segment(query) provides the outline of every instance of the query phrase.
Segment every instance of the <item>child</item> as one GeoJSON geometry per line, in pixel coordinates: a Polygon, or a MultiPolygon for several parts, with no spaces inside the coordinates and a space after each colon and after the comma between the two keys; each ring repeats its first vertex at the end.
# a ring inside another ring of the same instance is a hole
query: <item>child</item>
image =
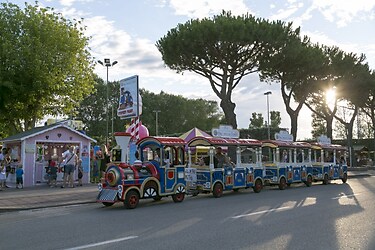
{"type": "Polygon", "coordinates": [[[16,170],[16,186],[17,190],[19,188],[23,189],[23,176],[24,172],[22,168],[22,164],[21,166],[20,164],[16,170]]]}
{"type": "Polygon", "coordinates": [[[50,161],[49,171],[48,173],[50,177],[50,182],[49,180],[50,187],[56,187],[57,185],[57,173],[58,169],[57,162],[57,156],[52,156],[51,163],[50,161]]]}

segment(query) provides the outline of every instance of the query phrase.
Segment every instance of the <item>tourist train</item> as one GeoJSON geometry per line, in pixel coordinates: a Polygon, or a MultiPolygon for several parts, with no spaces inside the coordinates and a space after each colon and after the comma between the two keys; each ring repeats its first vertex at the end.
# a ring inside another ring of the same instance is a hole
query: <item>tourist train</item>
{"type": "Polygon", "coordinates": [[[135,142],[131,138],[130,134],[125,132],[115,133],[116,141],[120,148],[113,151],[113,161],[107,165],[106,173],[99,186],[99,193],[96,201],[108,206],[123,201],[125,208],[136,208],[140,199],[150,199],[159,200],[170,195],[174,202],[182,202],[186,195],[197,195],[201,193],[210,193],[218,199],[226,191],[252,188],[255,193],[259,193],[264,186],[277,186],[281,190],[295,183],[303,183],[309,188],[313,182],[321,181],[324,185],[333,180],[341,179],[344,184],[347,180],[346,148],[340,145],[333,145],[327,137],[321,135],[316,143],[300,142],[293,142],[293,138],[285,131],[275,134],[275,140],[267,140],[261,141],[252,139],[225,138],[202,136],[196,136],[186,142],[182,139],[177,137],[157,137],[147,136],[135,142]],[[221,153],[222,157],[217,156],[221,153]]]}

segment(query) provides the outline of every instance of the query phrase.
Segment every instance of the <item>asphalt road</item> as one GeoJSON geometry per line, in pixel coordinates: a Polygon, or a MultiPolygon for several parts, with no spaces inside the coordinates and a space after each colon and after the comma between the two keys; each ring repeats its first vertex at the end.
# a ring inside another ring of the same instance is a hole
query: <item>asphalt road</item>
{"type": "Polygon", "coordinates": [[[375,249],[375,177],[350,179],[346,185],[338,181],[326,186],[317,183],[309,188],[302,185],[294,186],[283,191],[273,188],[268,188],[257,195],[250,190],[243,190],[237,193],[229,192],[217,200],[210,195],[200,195],[196,197],[187,197],[183,203],[173,203],[172,198],[165,198],[161,201],[142,200],[135,210],[126,210],[121,203],[108,208],[98,204],[93,204],[3,213],[0,214],[0,249],[149,249],[315,249],[375,249]]]}

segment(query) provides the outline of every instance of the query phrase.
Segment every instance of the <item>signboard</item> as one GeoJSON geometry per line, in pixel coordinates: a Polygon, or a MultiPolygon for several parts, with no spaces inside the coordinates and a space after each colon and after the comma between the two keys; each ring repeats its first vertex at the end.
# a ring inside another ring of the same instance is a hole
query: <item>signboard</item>
{"type": "Polygon", "coordinates": [[[293,135],[290,134],[286,131],[282,130],[278,133],[275,133],[275,140],[284,141],[294,142],[293,141],[293,135]]]}
{"type": "Polygon", "coordinates": [[[140,115],[139,108],[139,95],[138,76],[136,75],[131,77],[120,80],[120,92],[119,105],[117,111],[117,115],[122,119],[124,119],[136,117],[140,115]]]}
{"type": "Polygon", "coordinates": [[[331,144],[331,139],[329,138],[325,135],[322,135],[318,137],[317,140],[318,143],[327,145],[330,144],[331,144]]]}
{"type": "Polygon", "coordinates": [[[35,153],[35,144],[26,144],[25,147],[25,153],[35,153]]]}
{"type": "Polygon", "coordinates": [[[239,138],[239,131],[235,129],[230,125],[220,125],[219,128],[213,128],[211,132],[213,137],[230,138],[239,138]]]}
{"type": "Polygon", "coordinates": [[[185,168],[185,181],[190,182],[196,182],[197,180],[197,175],[196,168],[185,168]]]}

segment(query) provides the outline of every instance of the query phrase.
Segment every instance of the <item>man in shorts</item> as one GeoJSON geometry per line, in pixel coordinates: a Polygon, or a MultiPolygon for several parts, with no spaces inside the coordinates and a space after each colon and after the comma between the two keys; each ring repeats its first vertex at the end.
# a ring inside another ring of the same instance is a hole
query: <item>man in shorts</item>
{"type": "Polygon", "coordinates": [[[77,156],[74,152],[74,146],[70,146],[68,151],[63,154],[65,154],[63,157],[65,161],[64,175],[63,182],[63,186],[62,184],[61,188],[64,188],[66,185],[67,179],[69,183],[69,186],[73,188],[74,186],[74,178],[73,178],[75,167],[77,163],[77,156]]]}

